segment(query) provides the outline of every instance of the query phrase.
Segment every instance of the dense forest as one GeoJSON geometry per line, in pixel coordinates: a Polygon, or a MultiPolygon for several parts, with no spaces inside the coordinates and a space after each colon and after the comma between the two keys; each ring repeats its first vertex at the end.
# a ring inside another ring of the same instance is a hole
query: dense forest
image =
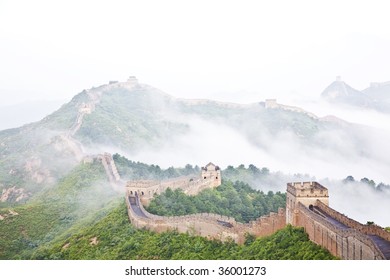
{"type": "Polygon", "coordinates": [[[32,255],[32,259],[141,259],[146,260],[167,259],[243,259],[335,259],[330,253],[310,241],[302,229],[289,226],[268,237],[256,239],[252,236],[248,235],[244,245],[238,245],[232,241],[223,243],[215,240],[209,240],[203,237],[180,234],[174,231],[170,231],[160,234],[145,230],[139,230],[132,226],[128,220],[125,204],[123,200],[104,218],[95,224],[84,228],[66,239],[57,242],[49,246],[43,246],[32,255]]]}
{"type": "Polygon", "coordinates": [[[166,216],[183,215],[198,213],[213,213],[233,217],[240,222],[248,222],[271,212],[277,212],[279,207],[285,207],[286,195],[279,192],[274,193],[270,191],[265,194],[264,192],[252,189],[247,183],[239,182],[223,181],[222,185],[214,189],[208,189],[204,190],[195,196],[187,196],[179,189],[174,190],[168,189],[163,193],[155,197],[151,202],[147,210],[153,214],[166,216]]]}
{"type": "Polygon", "coordinates": [[[200,167],[188,164],[183,168],[178,168],[170,167],[166,169],[162,169],[159,165],[149,165],[144,163],[132,161],[123,156],[114,153],[113,158],[116,164],[118,171],[122,178],[129,180],[149,179],[160,180],[174,178],[182,176],[193,175],[200,175],[200,167]]]}
{"type": "Polygon", "coordinates": [[[10,208],[0,208],[0,214],[3,218],[0,222],[0,259],[23,259],[30,258],[32,253],[38,248],[43,245],[49,244],[55,240],[64,238],[78,231],[85,226],[95,222],[105,216],[112,208],[113,203],[118,200],[120,196],[109,187],[103,167],[100,163],[95,162],[91,164],[82,164],[73,169],[68,175],[61,178],[55,186],[44,190],[33,199],[25,204],[10,208]]]}
{"type": "MultiPolygon", "coordinates": [[[[150,231],[137,229],[129,222],[123,196],[114,192],[109,185],[101,163],[96,162],[85,164],[81,164],[59,180],[54,187],[44,189],[34,198],[24,204],[0,209],[2,217],[0,229],[0,259],[333,259],[330,254],[310,241],[302,229],[288,227],[268,237],[257,239],[249,234],[244,245],[238,245],[232,241],[226,243],[188,234],[182,234],[172,231],[159,234],[150,231]]],[[[224,181],[220,187],[212,190],[206,190],[197,196],[189,197],[178,191],[169,190],[154,200],[150,207],[157,207],[156,211],[179,214],[195,212],[212,212],[232,216],[239,221],[246,222],[284,206],[285,195],[281,193],[265,192],[252,189],[247,183],[224,181]],[[169,208],[162,201],[176,200],[175,208],[169,208]]],[[[156,166],[133,162],[116,155],[116,159],[122,163],[117,165],[131,177],[138,178],[148,174],[150,179],[155,179],[198,173],[198,167],[187,166],[181,169],[169,168],[164,170],[156,166]]]]}

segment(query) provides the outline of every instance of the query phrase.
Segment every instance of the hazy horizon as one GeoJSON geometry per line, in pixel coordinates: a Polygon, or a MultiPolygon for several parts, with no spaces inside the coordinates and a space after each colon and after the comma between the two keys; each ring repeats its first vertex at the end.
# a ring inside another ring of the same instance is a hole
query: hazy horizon
{"type": "Polygon", "coordinates": [[[350,85],[360,90],[369,86],[370,82],[382,82],[390,80],[389,64],[390,34],[386,5],[385,1],[372,1],[368,4],[354,1],[327,1],[323,3],[314,3],[310,1],[275,1],[266,3],[255,1],[199,1],[188,3],[173,0],[165,1],[69,1],[61,3],[44,0],[30,1],[6,1],[0,1],[0,38],[2,49],[0,53],[0,95],[3,105],[11,105],[29,100],[68,99],[85,88],[103,84],[111,80],[125,81],[129,75],[136,75],[141,82],[149,84],[177,97],[233,101],[241,103],[255,102],[267,98],[287,99],[292,96],[315,97],[339,74],[350,85]]]}

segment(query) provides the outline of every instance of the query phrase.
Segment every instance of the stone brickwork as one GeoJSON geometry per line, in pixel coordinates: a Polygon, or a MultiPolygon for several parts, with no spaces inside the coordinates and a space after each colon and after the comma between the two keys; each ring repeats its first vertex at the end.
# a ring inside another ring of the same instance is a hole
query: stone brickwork
{"type": "Polygon", "coordinates": [[[303,183],[291,183],[287,185],[286,218],[286,222],[299,227],[303,227],[309,236],[310,240],[320,245],[328,250],[334,255],[342,259],[358,260],[362,259],[366,260],[385,259],[389,259],[390,255],[390,234],[378,226],[374,225],[364,225],[347,217],[328,206],[329,201],[328,190],[316,182],[307,182],[303,183]]]}
{"type": "Polygon", "coordinates": [[[246,224],[235,221],[233,218],[214,214],[206,213],[182,216],[167,217],[150,214],[144,208],[142,203],[147,204],[155,193],[160,193],[169,187],[173,189],[180,188],[186,193],[193,195],[205,188],[212,188],[217,186],[221,176],[220,171],[216,169],[214,165],[210,165],[211,170],[220,172],[209,174],[208,168],[202,168],[201,178],[185,177],[163,182],[151,181],[146,180],[133,182],[128,182],[126,198],[129,219],[137,228],[146,228],[158,232],[163,232],[169,230],[176,230],[181,233],[189,233],[223,241],[231,239],[240,244],[244,243],[246,233],[260,237],[270,235],[290,224],[294,226],[303,227],[312,241],[328,250],[334,255],[342,259],[355,260],[377,260],[390,259],[390,233],[376,225],[364,225],[344,215],[329,207],[329,198],[328,189],[316,182],[287,183],[286,210],[281,208],[277,213],[273,213],[246,224]]]}
{"type": "Polygon", "coordinates": [[[296,226],[304,227],[310,239],[314,242],[330,251],[334,255],[342,259],[353,260],[358,260],[362,259],[367,260],[386,259],[374,241],[364,234],[355,229],[346,227],[344,228],[336,225],[320,215],[316,214],[303,205],[299,203],[299,213],[296,226]]]}
{"type": "Polygon", "coordinates": [[[182,189],[185,194],[190,195],[195,195],[204,189],[218,187],[221,183],[221,173],[219,167],[211,163],[205,166],[207,167],[202,167],[202,171],[200,176],[185,176],[173,179],[162,181],[151,180],[147,180],[129,181],[126,186],[128,191],[130,195],[138,194],[142,204],[148,205],[150,201],[154,196],[162,193],[169,188],[173,190],[182,189]]]}
{"type": "Polygon", "coordinates": [[[364,234],[369,235],[376,235],[384,239],[385,240],[390,241],[390,232],[387,231],[377,225],[373,224],[369,225],[365,224],[362,224],[348,217],[325,205],[320,201],[319,200],[318,205],[319,208],[330,216],[351,228],[356,230],[364,234]]]}
{"type": "Polygon", "coordinates": [[[285,214],[284,209],[280,208],[278,213],[270,213],[270,215],[261,217],[256,220],[246,224],[237,222],[234,218],[210,213],[203,213],[181,216],[159,216],[148,213],[140,202],[128,192],[126,202],[127,204],[129,220],[138,228],[144,228],[158,232],[163,232],[169,230],[176,230],[181,233],[187,233],[195,235],[199,235],[211,239],[216,239],[224,241],[231,239],[240,244],[245,241],[245,234],[248,233],[258,236],[265,236],[270,235],[276,231],[285,227],[285,214]],[[138,214],[137,210],[141,211],[142,215],[138,214]]]}
{"type": "Polygon", "coordinates": [[[100,160],[106,172],[106,174],[110,182],[111,183],[115,182],[119,182],[120,180],[121,179],[117,169],[114,161],[111,154],[107,153],[102,154],[104,155],[99,155],[97,156],[98,160],[100,160]]]}
{"type": "Polygon", "coordinates": [[[147,180],[133,181],[127,183],[127,191],[126,200],[129,218],[132,223],[139,228],[146,228],[158,232],[162,232],[168,230],[176,230],[182,233],[187,233],[203,236],[211,239],[226,240],[230,239],[242,244],[245,240],[245,234],[248,233],[258,236],[265,236],[270,235],[277,230],[285,227],[285,210],[281,208],[277,213],[271,213],[256,220],[246,224],[238,222],[233,218],[210,213],[203,213],[190,215],[169,217],[153,215],[149,213],[145,210],[143,205],[147,205],[154,195],[164,192],[167,188],[176,189],[180,188],[188,195],[195,195],[201,191],[208,188],[215,188],[221,184],[221,172],[218,166],[211,163],[202,168],[200,177],[189,176],[160,182],[160,181],[147,180]]]}
{"type": "Polygon", "coordinates": [[[287,183],[286,208],[286,220],[287,224],[296,224],[297,215],[298,213],[296,210],[299,202],[308,207],[311,205],[316,205],[317,200],[319,199],[327,205],[329,204],[329,199],[328,190],[317,182],[297,182],[293,183],[287,183]]]}

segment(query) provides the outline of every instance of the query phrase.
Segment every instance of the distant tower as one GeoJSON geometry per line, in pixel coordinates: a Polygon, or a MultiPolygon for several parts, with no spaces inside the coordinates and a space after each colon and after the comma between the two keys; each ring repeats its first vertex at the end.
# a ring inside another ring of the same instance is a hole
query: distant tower
{"type": "Polygon", "coordinates": [[[128,81],[127,79],[127,83],[134,84],[134,85],[138,84],[138,81],[136,77],[134,76],[129,76],[128,81]]]}
{"type": "Polygon", "coordinates": [[[216,187],[220,185],[221,185],[221,172],[219,167],[210,162],[211,163],[207,164],[204,168],[203,166],[202,169],[201,175],[203,180],[207,180],[209,179],[214,181],[213,186],[216,187]]]}
{"type": "Polygon", "coordinates": [[[328,206],[329,204],[329,200],[328,189],[316,182],[296,182],[294,183],[287,183],[286,210],[286,223],[288,224],[297,225],[297,219],[298,211],[297,209],[298,203],[301,203],[308,208],[317,205],[317,199],[328,206]]]}
{"type": "Polygon", "coordinates": [[[266,99],[265,102],[265,107],[266,109],[271,108],[276,108],[278,107],[277,100],[278,99],[266,99]]]}

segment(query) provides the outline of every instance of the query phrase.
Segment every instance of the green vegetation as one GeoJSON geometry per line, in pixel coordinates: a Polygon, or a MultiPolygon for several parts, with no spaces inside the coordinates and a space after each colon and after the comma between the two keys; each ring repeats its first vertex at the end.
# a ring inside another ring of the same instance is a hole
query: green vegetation
{"type": "Polygon", "coordinates": [[[35,171],[50,170],[50,176],[55,179],[59,179],[72,169],[77,163],[72,153],[61,149],[63,141],[59,135],[70,128],[75,121],[78,113],[76,106],[87,100],[87,94],[84,92],[77,95],[68,103],[64,105],[58,110],[40,121],[22,126],[23,127],[0,131],[0,192],[5,188],[16,186],[34,194],[35,194],[41,189],[51,184],[46,181],[35,180],[31,174],[35,171]],[[29,161],[35,162],[35,164],[29,164],[29,161]],[[27,168],[28,164],[31,167],[27,168]]]}
{"type": "Polygon", "coordinates": [[[250,163],[247,168],[244,164],[241,164],[236,167],[230,165],[222,171],[223,177],[225,180],[236,181],[242,181],[258,189],[264,189],[277,191],[281,190],[285,191],[286,187],[286,182],[303,181],[314,181],[315,178],[306,174],[284,174],[281,172],[272,172],[266,167],[260,168],[250,163]]]}
{"type": "Polygon", "coordinates": [[[182,104],[178,107],[182,113],[189,113],[200,116],[206,119],[212,119],[217,121],[221,121],[236,129],[248,137],[253,142],[260,142],[263,140],[259,138],[258,131],[265,131],[272,135],[276,135],[282,131],[288,131],[300,136],[307,140],[320,131],[333,128],[334,124],[321,122],[305,113],[292,111],[279,108],[265,108],[264,104],[260,104],[249,107],[239,106],[230,108],[214,101],[207,101],[197,104],[182,104]]]}
{"type": "Polygon", "coordinates": [[[350,175],[341,181],[345,184],[352,183],[362,183],[368,186],[377,191],[389,191],[390,189],[390,185],[382,183],[382,182],[376,185],[375,181],[366,177],[363,178],[359,181],[361,182],[356,181],[354,177],[350,175]]]}
{"type": "Polygon", "coordinates": [[[34,124],[35,128],[43,127],[49,130],[59,131],[60,130],[66,130],[70,129],[75,122],[78,114],[78,107],[82,104],[88,102],[89,98],[87,93],[84,89],[83,91],[73,97],[71,101],[65,104],[60,108],[56,111],[46,117],[41,121],[34,124]]]}
{"type": "MultiPolygon", "coordinates": [[[[27,203],[18,207],[0,209],[0,215],[6,218],[0,221],[0,259],[259,259],[333,259],[330,254],[310,241],[302,229],[288,227],[269,237],[257,239],[249,234],[244,245],[238,245],[232,241],[222,242],[188,234],[182,234],[172,231],[159,234],[150,231],[137,229],[129,223],[125,203],[108,185],[101,163],[95,163],[79,165],[61,179],[51,188],[43,191],[27,203]]],[[[284,204],[285,198],[283,194],[270,192],[266,194],[252,189],[246,184],[239,182],[225,182],[219,188],[202,192],[195,200],[195,210],[220,212],[221,214],[234,216],[238,220],[245,221],[253,219],[284,204]],[[223,211],[223,205],[230,211],[223,211]]],[[[154,176],[159,177],[192,172],[197,169],[189,166],[182,169],[170,169],[157,172],[159,168],[128,161],[118,155],[115,157],[132,176],[141,176],[145,170],[157,170],[154,176]]],[[[185,207],[188,197],[179,192],[167,191],[164,195],[171,198],[176,195],[185,207]]]]}
{"type": "Polygon", "coordinates": [[[193,167],[192,165],[188,164],[183,168],[178,168],[170,167],[167,169],[162,169],[157,165],[148,165],[143,163],[131,161],[124,157],[114,153],[113,158],[116,164],[118,171],[124,179],[132,180],[147,179],[160,180],[179,177],[180,176],[194,175],[198,176],[200,173],[200,168],[197,166],[193,167]]]}
{"type": "Polygon", "coordinates": [[[386,227],[385,230],[389,232],[390,232],[390,227],[386,227]]]}
{"type": "Polygon", "coordinates": [[[104,171],[101,164],[97,163],[81,165],[77,167],[59,181],[57,185],[41,193],[28,203],[11,209],[7,208],[0,209],[0,215],[5,216],[5,220],[0,220],[0,259],[11,259],[26,258],[38,247],[64,235],[70,235],[74,230],[99,219],[104,216],[104,212],[111,208],[110,201],[117,196],[111,189],[106,180],[104,171]],[[10,210],[13,212],[18,214],[10,214],[10,210]]]}
{"type": "MultiPolygon", "coordinates": [[[[170,121],[162,111],[169,105],[169,100],[164,96],[160,94],[154,94],[153,89],[147,89],[137,88],[130,90],[123,88],[112,88],[102,93],[100,101],[92,113],[84,117],[83,125],[75,136],[85,145],[98,144],[106,144],[131,151],[135,151],[145,146],[152,147],[160,147],[167,141],[171,140],[174,135],[178,135],[188,130],[187,126],[179,122],[170,121]]],[[[168,107],[168,111],[174,110],[168,107]]]]}
{"type": "Polygon", "coordinates": [[[166,216],[183,215],[206,212],[211,213],[234,217],[238,222],[248,222],[271,212],[277,212],[279,207],[285,207],[286,195],[279,192],[274,193],[270,190],[266,195],[265,192],[253,190],[249,185],[242,182],[237,182],[233,183],[229,181],[224,181],[222,185],[215,189],[208,189],[204,190],[195,196],[187,196],[179,189],[173,191],[169,188],[163,193],[155,197],[151,202],[147,210],[153,214],[166,216]]]}
{"type": "Polygon", "coordinates": [[[145,230],[140,230],[133,227],[128,221],[125,203],[122,202],[104,218],[93,225],[86,227],[68,238],[40,248],[31,257],[35,259],[148,259],[152,260],[159,259],[335,259],[327,251],[312,243],[302,229],[289,226],[269,237],[252,240],[245,245],[238,245],[232,241],[223,243],[221,242],[187,234],[182,234],[172,231],[159,234],[145,230]]]}

